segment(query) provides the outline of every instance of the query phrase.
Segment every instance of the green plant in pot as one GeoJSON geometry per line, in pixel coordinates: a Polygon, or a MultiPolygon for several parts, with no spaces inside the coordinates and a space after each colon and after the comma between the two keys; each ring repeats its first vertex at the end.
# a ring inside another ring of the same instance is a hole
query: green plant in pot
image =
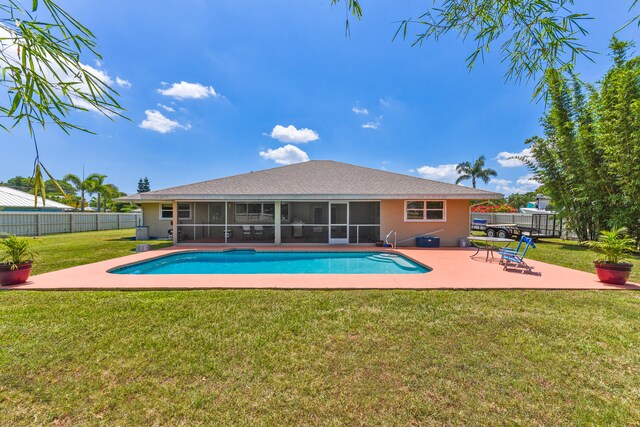
{"type": "Polygon", "coordinates": [[[26,282],[30,274],[33,261],[36,254],[31,248],[31,239],[13,235],[6,238],[0,238],[0,285],[13,285],[26,282]]]}
{"type": "Polygon", "coordinates": [[[600,240],[587,243],[589,247],[601,253],[602,257],[594,261],[597,275],[600,281],[607,283],[622,285],[626,283],[629,277],[633,265],[625,261],[627,256],[636,249],[636,241],[627,235],[628,231],[626,227],[622,227],[600,232],[600,240]]]}

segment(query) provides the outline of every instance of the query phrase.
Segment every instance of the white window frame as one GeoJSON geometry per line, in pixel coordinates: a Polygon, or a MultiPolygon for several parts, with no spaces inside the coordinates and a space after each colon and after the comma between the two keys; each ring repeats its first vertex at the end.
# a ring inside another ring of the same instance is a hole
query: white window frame
{"type": "Polygon", "coordinates": [[[404,222],[446,222],[447,218],[447,207],[446,200],[426,199],[419,200],[413,199],[411,200],[404,200],[404,222]],[[426,219],[427,211],[439,211],[442,210],[443,214],[443,219],[426,219]],[[409,219],[407,216],[407,211],[409,210],[414,211],[418,210],[422,210],[423,214],[421,219],[409,219]],[[427,202],[441,202],[443,205],[442,209],[427,209],[427,202]],[[407,209],[408,204],[412,202],[423,202],[423,209],[407,209]]]}
{"type": "MultiPolygon", "coordinates": [[[[159,219],[163,221],[169,221],[173,219],[173,203],[160,203],[159,206],[159,219]],[[163,217],[163,206],[164,206],[166,205],[170,206],[171,216],[172,217],[167,218],[163,217]]],[[[191,203],[186,203],[180,202],[176,205],[188,205],[189,207],[189,215],[188,217],[178,218],[178,220],[192,220],[193,206],[191,203]]],[[[177,211],[180,211],[179,207],[177,211]]]]}

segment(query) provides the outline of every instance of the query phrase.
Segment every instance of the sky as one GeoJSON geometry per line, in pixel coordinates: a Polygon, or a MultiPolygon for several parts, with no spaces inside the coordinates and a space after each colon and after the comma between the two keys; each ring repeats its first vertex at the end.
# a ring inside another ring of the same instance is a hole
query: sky
{"type": "MultiPolygon", "coordinates": [[[[425,0],[363,1],[364,18],[350,21],[350,37],[345,36],[345,5],[330,6],[330,0],[248,0],[241,2],[231,0],[133,1],[62,0],[58,3],[95,33],[102,59],[86,56],[81,61],[95,69],[118,93],[128,119],[110,119],[93,112],[74,113],[71,119],[96,133],[73,132],[69,136],[51,126],[37,132],[42,162],[57,179],[68,173],[103,173],[124,192],[135,193],[138,179],[147,176],[154,190],[307,160],[332,160],[449,182],[456,181],[455,164],[486,155],[487,165],[498,171],[498,177],[478,187],[507,194],[535,190],[537,184],[526,167],[508,157],[527,148],[523,141],[541,132],[539,121],[545,105],[532,99],[533,83],[518,84],[504,79],[505,69],[496,50],[469,72],[465,62],[474,45],[451,36],[413,48],[409,40],[392,40],[400,19],[419,16],[424,10],[425,0]]],[[[631,16],[628,12],[630,1],[616,0],[580,6],[596,18],[584,23],[590,34],[581,41],[594,51],[593,62],[580,58],[577,69],[583,79],[596,82],[611,64],[605,50],[612,34],[631,16]]],[[[2,135],[5,156],[9,151],[12,160],[0,165],[0,180],[32,174],[34,146],[23,128],[2,135]]],[[[632,25],[618,36],[637,40],[638,28],[632,25]]]]}

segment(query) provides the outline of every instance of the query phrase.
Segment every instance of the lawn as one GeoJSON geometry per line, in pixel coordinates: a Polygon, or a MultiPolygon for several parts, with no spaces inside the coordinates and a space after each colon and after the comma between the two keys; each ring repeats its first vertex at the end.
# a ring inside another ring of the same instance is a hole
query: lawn
{"type": "MultiPolygon", "coordinates": [[[[216,424],[255,425],[488,425],[505,424],[528,425],[640,425],[640,292],[493,291],[319,291],[219,290],[215,291],[117,292],[0,292],[0,419],[3,425],[57,424],[178,425],[216,424]]],[[[131,240],[133,229],[60,235],[34,238],[41,257],[35,273],[131,254],[138,242],[131,240]]],[[[532,258],[592,272],[593,253],[574,243],[550,239],[530,252],[532,258]]],[[[169,243],[155,241],[156,248],[169,243]]]]}
{"type": "Polygon", "coordinates": [[[163,241],[134,241],[135,229],[124,229],[93,232],[62,234],[38,237],[34,237],[34,248],[39,255],[31,274],[39,274],[62,269],[78,265],[86,264],[123,256],[135,253],[136,245],[142,243],[151,243],[153,248],[157,248],[170,246],[171,242],[163,241]]]}
{"type": "Polygon", "coordinates": [[[64,425],[454,425],[637,425],[640,421],[640,294],[634,292],[452,291],[328,291],[220,290],[177,292],[0,292],[0,416],[3,425],[57,424],[64,425]]]}
{"type": "MultiPolygon", "coordinates": [[[[536,248],[529,251],[526,255],[532,259],[588,272],[595,272],[593,261],[600,255],[575,241],[556,239],[544,239],[536,243],[536,248]]],[[[630,260],[635,266],[631,273],[630,280],[640,284],[640,255],[630,256],[630,260]]]]}
{"type": "MultiPolygon", "coordinates": [[[[536,248],[532,248],[527,252],[526,257],[535,260],[583,271],[589,272],[595,274],[595,268],[592,262],[599,257],[599,254],[576,241],[568,240],[544,238],[535,243],[536,248]]],[[[633,263],[635,266],[631,273],[629,280],[636,283],[640,283],[640,256],[636,254],[629,256],[629,262],[633,263]]],[[[481,232],[473,232],[474,235],[484,236],[485,234],[481,232]]],[[[515,244],[511,244],[510,247],[515,247],[515,244]]],[[[482,246],[482,243],[475,243],[482,246]]]]}

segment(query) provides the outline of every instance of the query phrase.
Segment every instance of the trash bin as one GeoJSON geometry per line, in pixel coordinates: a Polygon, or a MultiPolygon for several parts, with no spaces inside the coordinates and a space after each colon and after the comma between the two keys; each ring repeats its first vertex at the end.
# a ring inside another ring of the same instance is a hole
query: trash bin
{"type": "Polygon", "coordinates": [[[136,240],[149,240],[149,227],[147,226],[140,226],[136,227],[136,240]]]}
{"type": "Polygon", "coordinates": [[[465,238],[460,238],[459,241],[459,247],[463,248],[467,248],[469,245],[468,240],[465,238]]]}
{"type": "Polygon", "coordinates": [[[416,247],[431,248],[435,248],[440,247],[440,238],[438,237],[424,236],[420,237],[416,237],[416,247]]]}

